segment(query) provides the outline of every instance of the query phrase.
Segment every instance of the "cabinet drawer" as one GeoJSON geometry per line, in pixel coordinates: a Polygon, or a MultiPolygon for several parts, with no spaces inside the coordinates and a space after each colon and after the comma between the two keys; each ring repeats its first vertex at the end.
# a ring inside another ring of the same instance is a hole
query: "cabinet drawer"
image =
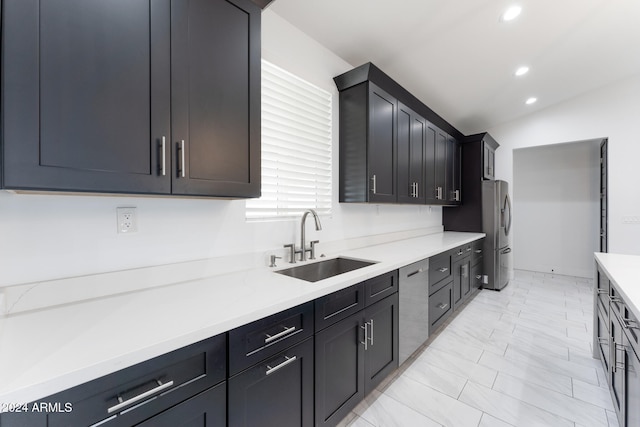
{"type": "Polygon", "coordinates": [[[609,314],[610,306],[609,304],[610,300],[609,296],[610,292],[610,282],[607,276],[597,267],[596,287],[596,291],[597,305],[602,312],[605,317],[608,324],[609,318],[609,314]]]}
{"type": "Polygon", "coordinates": [[[48,427],[60,427],[89,425],[103,421],[105,426],[128,426],[136,424],[221,382],[226,378],[226,333],[217,336],[144,362],[57,394],[44,400],[54,402],[68,402],[73,404],[73,411],[66,413],[52,413],[48,415],[48,427]]]}
{"type": "Polygon", "coordinates": [[[313,323],[313,301],[303,304],[237,328],[229,332],[229,376],[233,375],[311,336],[314,330],[313,323]]]}
{"type": "Polygon", "coordinates": [[[313,385],[314,377],[314,345],[312,337],[291,347],[232,377],[228,381],[229,405],[229,427],[275,426],[282,427],[313,427],[314,415],[313,411],[314,391],[313,385]]]}
{"type": "Polygon", "coordinates": [[[202,393],[187,400],[140,424],[135,427],[170,427],[179,426],[202,427],[216,427],[226,425],[226,408],[227,404],[226,387],[226,383],[223,382],[202,393]]]}
{"type": "Polygon", "coordinates": [[[452,312],[453,304],[453,282],[451,281],[429,297],[429,312],[430,334],[438,328],[449,316],[452,312]]]}
{"type": "Polygon", "coordinates": [[[481,260],[483,256],[484,248],[483,249],[484,243],[484,239],[480,239],[473,242],[472,241],[471,248],[471,261],[472,265],[475,264],[481,260]]]}
{"type": "Polygon", "coordinates": [[[451,276],[451,256],[448,252],[429,258],[429,294],[433,293],[441,287],[441,283],[439,282],[451,276]]]}
{"type": "Polygon", "coordinates": [[[397,292],[398,290],[398,271],[396,270],[377,277],[364,281],[365,289],[365,306],[368,306],[389,296],[397,292]]]}
{"type": "Polygon", "coordinates": [[[456,248],[450,252],[452,260],[452,262],[454,262],[466,256],[470,256],[472,251],[472,245],[473,244],[470,243],[463,245],[456,248]]]}
{"type": "Polygon", "coordinates": [[[315,330],[319,331],[365,308],[365,293],[364,289],[365,281],[317,299],[315,301],[315,330]]]}
{"type": "Polygon", "coordinates": [[[629,309],[625,303],[622,312],[623,316],[622,317],[623,330],[627,336],[628,340],[636,353],[636,354],[640,354],[640,323],[638,323],[638,319],[636,317],[629,309]]]}

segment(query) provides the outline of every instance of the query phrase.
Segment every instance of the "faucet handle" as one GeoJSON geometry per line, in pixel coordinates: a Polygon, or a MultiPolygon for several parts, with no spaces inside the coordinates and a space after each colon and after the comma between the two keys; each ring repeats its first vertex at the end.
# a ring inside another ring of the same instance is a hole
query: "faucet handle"
{"type": "Polygon", "coordinates": [[[311,248],[310,249],[310,259],[315,259],[315,245],[319,243],[319,240],[312,240],[314,241],[310,241],[311,248]]]}
{"type": "Polygon", "coordinates": [[[289,263],[296,263],[295,256],[296,252],[295,245],[293,242],[292,244],[288,244],[284,245],[284,248],[290,248],[290,258],[289,263]]]}

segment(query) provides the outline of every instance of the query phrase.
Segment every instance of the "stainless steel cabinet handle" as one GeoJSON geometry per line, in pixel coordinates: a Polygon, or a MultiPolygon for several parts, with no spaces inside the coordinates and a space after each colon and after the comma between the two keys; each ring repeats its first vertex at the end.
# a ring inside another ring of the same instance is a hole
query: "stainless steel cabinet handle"
{"type": "Polygon", "coordinates": [[[372,318],[369,323],[370,325],[370,338],[369,336],[370,341],[370,345],[373,346],[374,344],[374,321],[372,318]]]}
{"type": "Polygon", "coordinates": [[[599,294],[608,294],[609,292],[608,290],[604,289],[598,289],[597,292],[599,294]]]}
{"type": "Polygon", "coordinates": [[[622,300],[620,298],[612,296],[609,296],[610,302],[615,303],[622,303],[622,300]]]}
{"type": "Polygon", "coordinates": [[[617,353],[619,350],[624,352],[625,350],[626,352],[626,347],[623,345],[615,343],[614,348],[614,354],[616,354],[614,361],[614,363],[615,367],[614,372],[618,369],[625,370],[625,359],[624,354],[620,361],[618,361],[617,353]]]}
{"type": "Polygon", "coordinates": [[[478,280],[480,280],[482,277],[482,275],[477,275],[474,277],[478,280]]]}
{"type": "Polygon", "coordinates": [[[376,175],[374,174],[371,179],[372,181],[372,193],[375,194],[376,194],[376,175]]]}
{"type": "Polygon", "coordinates": [[[444,267],[439,269],[438,270],[438,271],[443,273],[448,271],[450,269],[445,267],[444,267]]]}
{"type": "Polygon", "coordinates": [[[418,198],[419,196],[419,184],[417,181],[415,184],[415,197],[418,198]]]}
{"type": "Polygon", "coordinates": [[[442,200],[442,187],[436,187],[436,199],[438,200],[442,200]]]}
{"type": "Polygon", "coordinates": [[[464,253],[463,250],[459,250],[461,251],[457,252],[458,257],[459,256],[463,254],[464,253]]]}
{"type": "Polygon", "coordinates": [[[284,330],[283,331],[272,336],[268,334],[265,334],[265,341],[264,339],[265,344],[267,344],[276,340],[282,337],[291,333],[296,330],[296,326],[288,327],[288,328],[283,326],[284,330]]]}
{"type": "Polygon", "coordinates": [[[474,252],[478,254],[482,253],[482,249],[478,249],[474,251],[474,252]]]}
{"type": "Polygon", "coordinates": [[[421,268],[408,274],[407,275],[406,277],[408,278],[420,273],[422,273],[424,271],[423,268],[421,268]]]}
{"type": "Polygon", "coordinates": [[[437,305],[437,307],[443,310],[444,310],[450,305],[448,304],[441,303],[437,305]]]}
{"type": "Polygon", "coordinates": [[[161,173],[162,176],[166,176],[166,152],[165,148],[166,144],[166,137],[162,135],[162,141],[161,146],[162,154],[161,173]]]}
{"type": "Polygon", "coordinates": [[[620,317],[621,320],[625,329],[640,329],[640,328],[635,320],[628,318],[620,317]]]}
{"type": "Polygon", "coordinates": [[[365,322],[365,324],[361,326],[361,329],[364,329],[364,341],[360,341],[360,343],[364,345],[365,351],[368,350],[368,330],[367,325],[369,324],[365,322]]]}
{"type": "Polygon", "coordinates": [[[265,375],[269,375],[278,370],[284,367],[289,364],[293,363],[297,358],[297,356],[294,356],[290,357],[284,356],[285,360],[281,363],[273,367],[269,366],[271,365],[266,365],[267,371],[266,369],[265,375]]]}
{"type": "Polygon", "coordinates": [[[183,140],[181,140],[181,175],[184,179],[185,175],[185,141],[183,140]]]}
{"type": "Polygon", "coordinates": [[[172,380],[166,383],[156,380],[159,385],[152,389],[135,396],[125,401],[122,401],[122,397],[118,396],[119,403],[109,408],[108,408],[107,412],[110,414],[118,411],[123,408],[132,404],[140,401],[150,396],[172,387],[174,383],[172,380]]]}

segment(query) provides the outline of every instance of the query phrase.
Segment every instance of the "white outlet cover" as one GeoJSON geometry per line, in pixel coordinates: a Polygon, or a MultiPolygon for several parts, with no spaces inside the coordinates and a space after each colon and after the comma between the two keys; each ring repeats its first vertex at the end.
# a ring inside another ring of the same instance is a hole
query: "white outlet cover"
{"type": "Polygon", "coordinates": [[[119,207],[116,209],[117,213],[117,233],[128,234],[134,233],[138,231],[137,213],[135,207],[119,207]]]}

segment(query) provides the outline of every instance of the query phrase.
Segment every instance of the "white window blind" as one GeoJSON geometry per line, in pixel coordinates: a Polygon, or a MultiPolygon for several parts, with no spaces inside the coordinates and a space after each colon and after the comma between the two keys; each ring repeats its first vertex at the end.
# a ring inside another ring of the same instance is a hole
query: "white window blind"
{"type": "Polygon", "coordinates": [[[319,215],[331,214],[331,110],[332,102],[330,93],[311,84],[268,62],[262,60],[262,117],[261,122],[262,142],[262,196],[258,199],[249,199],[246,203],[246,219],[257,219],[297,217],[310,208],[315,209],[319,215]]]}

